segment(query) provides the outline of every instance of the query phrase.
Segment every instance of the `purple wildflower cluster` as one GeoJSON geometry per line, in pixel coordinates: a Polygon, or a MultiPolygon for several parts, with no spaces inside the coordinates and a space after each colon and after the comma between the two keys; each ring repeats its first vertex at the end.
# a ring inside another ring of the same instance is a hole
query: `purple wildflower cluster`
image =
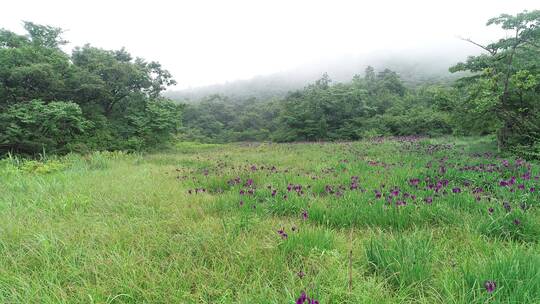
{"type": "Polygon", "coordinates": [[[319,301],[312,298],[308,297],[305,291],[302,291],[301,295],[299,297],[296,301],[296,304],[319,304],[319,301]]]}
{"type": "Polygon", "coordinates": [[[484,286],[486,290],[488,293],[492,293],[494,292],[496,288],[496,284],[495,282],[490,280],[491,281],[486,281],[484,284],[484,286]]]}
{"type": "MultiPolygon", "coordinates": [[[[427,208],[450,197],[462,199],[470,199],[471,203],[480,204],[489,203],[482,210],[487,210],[488,219],[497,219],[498,214],[508,219],[507,223],[519,230],[528,225],[527,219],[517,217],[516,212],[526,211],[531,207],[538,196],[537,186],[540,178],[529,163],[523,160],[513,160],[497,159],[490,153],[473,153],[470,164],[447,157],[438,157],[440,151],[450,155],[457,152],[453,144],[437,144],[427,145],[420,142],[421,137],[405,137],[390,139],[402,143],[402,148],[406,151],[419,151],[430,157],[423,168],[419,168],[423,173],[404,177],[400,180],[389,179],[393,170],[406,168],[404,163],[390,163],[371,159],[347,145],[353,154],[347,159],[333,160],[335,166],[321,169],[316,172],[307,170],[291,169],[278,170],[276,166],[246,163],[235,167],[220,163],[209,169],[191,171],[189,176],[184,170],[177,169],[178,179],[192,181],[197,187],[188,190],[188,194],[211,194],[222,193],[214,189],[215,181],[208,175],[225,176],[225,170],[232,169],[235,175],[226,177],[226,185],[217,185],[228,191],[239,194],[239,206],[244,209],[246,205],[254,208],[267,202],[269,206],[277,206],[287,200],[309,202],[301,209],[291,208],[303,222],[319,218],[318,213],[309,208],[314,204],[309,199],[324,197],[340,202],[344,197],[353,200],[357,197],[349,194],[357,193],[362,195],[362,200],[358,200],[359,204],[365,203],[382,205],[386,209],[391,206],[398,210],[415,210],[410,208],[427,208]],[[264,175],[280,174],[288,179],[278,179],[280,184],[263,185],[264,175]],[[375,185],[364,179],[362,173],[371,174],[380,179],[375,185]],[[367,172],[359,172],[353,164],[361,163],[367,172]],[[306,177],[308,181],[303,184],[298,183],[297,177],[306,177]]],[[[279,228],[279,226],[271,229],[285,242],[299,230],[297,226],[279,228]]],[[[313,304],[319,302],[302,292],[296,303],[313,304]]],[[[497,289],[496,281],[484,281],[485,292],[492,293],[497,289]]],[[[296,274],[301,279],[306,275],[302,270],[296,274]]],[[[380,138],[373,141],[378,143],[389,139],[380,138]]]]}
{"type": "MultiPolygon", "coordinates": [[[[419,201],[431,206],[440,197],[452,194],[470,193],[476,201],[489,200],[506,192],[535,193],[539,175],[533,176],[530,164],[523,160],[516,161],[488,159],[492,162],[469,165],[450,162],[447,156],[427,162],[426,167],[432,171],[428,176],[408,178],[405,182],[406,186],[385,188],[384,184],[373,190],[375,200],[383,200],[386,204],[400,207],[412,204],[416,206],[419,201]],[[492,173],[493,177],[485,176],[477,187],[472,180],[464,180],[456,176],[457,173],[475,172],[484,175],[492,173]],[[485,182],[496,179],[498,183],[493,187],[485,182]],[[452,175],[448,174],[448,170],[452,170],[452,175]]],[[[282,189],[268,185],[268,194],[262,190],[255,201],[261,202],[260,197],[267,195],[274,202],[288,199],[291,194],[302,196],[332,195],[339,198],[349,191],[359,191],[363,193],[368,190],[361,184],[359,175],[351,175],[348,183],[340,184],[326,184],[322,190],[312,191],[311,185],[289,183],[282,189]]],[[[253,196],[259,192],[253,178],[237,176],[228,180],[226,189],[236,188],[240,196],[253,196]]],[[[456,148],[452,145],[421,145],[418,137],[392,139],[404,143],[404,149],[421,149],[428,154],[456,148]]],[[[288,169],[279,171],[275,166],[251,164],[246,166],[234,168],[237,170],[241,169],[247,172],[260,174],[265,171],[267,176],[277,173],[286,174],[290,173],[288,169]]],[[[380,161],[363,159],[369,166],[382,167],[383,173],[379,170],[373,173],[383,175],[395,166],[402,166],[403,164],[390,164],[380,161]]],[[[226,167],[222,162],[215,168],[194,172],[206,177],[211,173],[217,174],[226,167]]],[[[321,170],[323,175],[337,177],[336,168],[326,168],[321,170]]],[[[189,194],[209,193],[204,186],[188,190],[189,194]]],[[[306,175],[312,180],[318,180],[319,176],[307,171],[298,171],[296,175],[306,175]]],[[[503,207],[507,212],[511,211],[511,202],[504,202],[503,207]]],[[[339,163],[348,164],[351,160],[341,159],[339,163]]],[[[529,207],[526,203],[521,203],[523,211],[529,207]]],[[[496,211],[492,206],[488,210],[490,215],[496,211]]],[[[491,157],[493,155],[479,154],[478,157],[491,157]]],[[[211,193],[221,193],[221,188],[217,190],[213,189],[211,193]]],[[[245,200],[241,200],[240,206],[244,205],[245,200]]],[[[185,174],[181,179],[187,179],[185,174]]],[[[179,169],[175,171],[184,172],[179,169]]]]}
{"type": "Polygon", "coordinates": [[[283,239],[287,239],[288,238],[288,234],[285,232],[284,228],[282,228],[277,231],[277,232],[279,236],[283,239]]]}

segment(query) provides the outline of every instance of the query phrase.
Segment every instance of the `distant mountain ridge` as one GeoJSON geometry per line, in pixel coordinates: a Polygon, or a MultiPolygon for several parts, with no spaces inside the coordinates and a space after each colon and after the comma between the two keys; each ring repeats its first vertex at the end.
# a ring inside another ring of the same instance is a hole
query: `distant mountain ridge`
{"type": "Polygon", "coordinates": [[[451,66],[466,59],[468,55],[479,53],[476,49],[464,45],[463,48],[441,51],[436,50],[416,51],[393,51],[375,52],[361,56],[344,56],[308,65],[301,66],[291,70],[267,75],[256,76],[250,79],[233,81],[225,83],[174,91],[169,91],[164,94],[168,97],[180,101],[195,101],[210,95],[219,94],[234,98],[244,99],[251,98],[262,99],[279,98],[284,96],[290,91],[300,89],[319,78],[326,72],[334,82],[349,82],[355,74],[363,75],[365,68],[370,65],[380,72],[386,68],[396,71],[408,86],[415,86],[425,83],[442,83],[449,82],[459,77],[459,75],[452,74],[447,70],[451,66]]]}

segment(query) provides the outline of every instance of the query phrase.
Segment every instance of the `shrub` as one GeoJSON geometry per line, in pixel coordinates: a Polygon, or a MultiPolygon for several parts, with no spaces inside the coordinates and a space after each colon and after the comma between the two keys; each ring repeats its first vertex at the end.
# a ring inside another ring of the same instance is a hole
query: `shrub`
{"type": "Polygon", "coordinates": [[[76,103],[57,101],[46,103],[40,100],[31,100],[33,101],[14,104],[7,108],[5,112],[0,114],[0,153],[12,152],[28,154],[36,154],[44,151],[51,152],[64,152],[67,144],[73,140],[79,135],[83,134],[88,125],[82,114],[80,107],[76,103]]]}

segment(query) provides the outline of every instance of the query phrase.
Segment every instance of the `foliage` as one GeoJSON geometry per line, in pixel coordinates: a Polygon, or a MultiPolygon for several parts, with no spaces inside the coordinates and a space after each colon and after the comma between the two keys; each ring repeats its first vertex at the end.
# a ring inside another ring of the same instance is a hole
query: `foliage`
{"type": "Polygon", "coordinates": [[[42,100],[34,100],[27,102],[22,102],[11,105],[2,113],[0,113],[0,149],[12,151],[19,153],[35,154],[43,152],[44,150],[61,152],[67,144],[83,133],[88,126],[88,122],[83,117],[82,111],[78,105],[72,102],[62,102],[56,101],[45,104],[42,100]]]}
{"type": "Polygon", "coordinates": [[[450,88],[442,86],[428,85],[414,89],[407,89],[396,73],[387,69],[376,74],[373,68],[367,67],[365,77],[355,76],[349,83],[333,83],[326,73],[319,80],[307,86],[302,90],[291,92],[283,99],[274,99],[269,101],[252,99],[238,100],[218,95],[209,96],[197,103],[186,104],[183,119],[184,130],[183,135],[185,139],[213,142],[248,141],[271,140],[281,142],[331,140],[354,140],[362,138],[368,134],[389,135],[432,135],[451,134],[454,129],[452,117],[455,92],[450,88]]]}
{"type": "Polygon", "coordinates": [[[531,12],[525,11],[516,15],[503,14],[488,21],[487,25],[497,25],[509,32],[508,36],[485,46],[479,44],[471,40],[468,41],[482,48],[486,53],[478,56],[473,56],[451,68],[451,72],[466,71],[473,72],[472,76],[462,78],[458,84],[464,93],[463,103],[458,110],[465,116],[471,116],[488,122],[489,129],[496,131],[500,150],[513,150],[519,152],[525,147],[534,147],[540,139],[540,105],[537,101],[540,97],[540,58],[539,54],[540,34],[540,11],[536,10],[531,12]],[[517,151],[513,148],[517,146],[522,146],[517,151]]]}
{"type": "Polygon", "coordinates": [[[126,50],[108,51],[87,45],[75,48],[70,56],[59,48],[66,43],[61,37],[62,29],[25,22],[26,35],[19,35],[6,30],[0,30],[0,131],[0,153],[12,152],[30,154],[44,152],[61,153],[76,151],[119,149],[139,150],[165,143],[178,131],[181,107],[160,96],[167,86],[176,84],[169,72],[156,62],[147,62],[140,58],[133,59],[126,50]]]}

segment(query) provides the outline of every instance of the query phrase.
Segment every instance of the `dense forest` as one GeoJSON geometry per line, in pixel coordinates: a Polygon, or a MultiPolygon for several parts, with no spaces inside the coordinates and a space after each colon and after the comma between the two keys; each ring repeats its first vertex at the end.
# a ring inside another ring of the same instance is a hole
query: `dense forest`
{"type": "Polygon", "coordinates": [[[97,48],[89,44],[73,49],[70,55],[63,51],[62,29],[25,22],[26,36],[0,29],[0,153],[18,153],[30,155],[45,152],[63,153],[97,150],[140,150],[165,144],[174,137],[205,142],[262,141],[290,142],[294,141],[353,140],[369,137],[393,135],[496,135],[500,150],[509,151],[530,158],[540,157],[540,11],[525,11],[514,16],[505,14],[489,20],[487,24],[497,26],[513,34],[487,45],[469,41],[482,49],[483,53],[449,67],[451,72],[459,72],[461,76],[456,81],[427,81],[410,85],[394,70],[368,67],[348,81],[335,83],[327,74],[302,89],[267,94],[263,99],[220,95],[210,95],[191,102],[174,102],[161,94],[170,86],[175,84],[171,74],[158,63],[133,57],[124,49],[114,51],[97,48]]]}
{"type": "Polygon", "coordinates": [[[148,62],[140,58],[135,59],[125,50],[110,51],[86,45],[74,49],[70,56],[60,49],[66,42],[61,37],[62,29],[25,22],[26,35],[19,35],[7,30],[0,30],[0,153],[12,152],[22,154],[80,152],[95,150],[138,150],[164,143],[176,133],[180,122],[181,106],[161,96],[166,87],[175,83],[169,72],[156,62],[148,62]]]}

